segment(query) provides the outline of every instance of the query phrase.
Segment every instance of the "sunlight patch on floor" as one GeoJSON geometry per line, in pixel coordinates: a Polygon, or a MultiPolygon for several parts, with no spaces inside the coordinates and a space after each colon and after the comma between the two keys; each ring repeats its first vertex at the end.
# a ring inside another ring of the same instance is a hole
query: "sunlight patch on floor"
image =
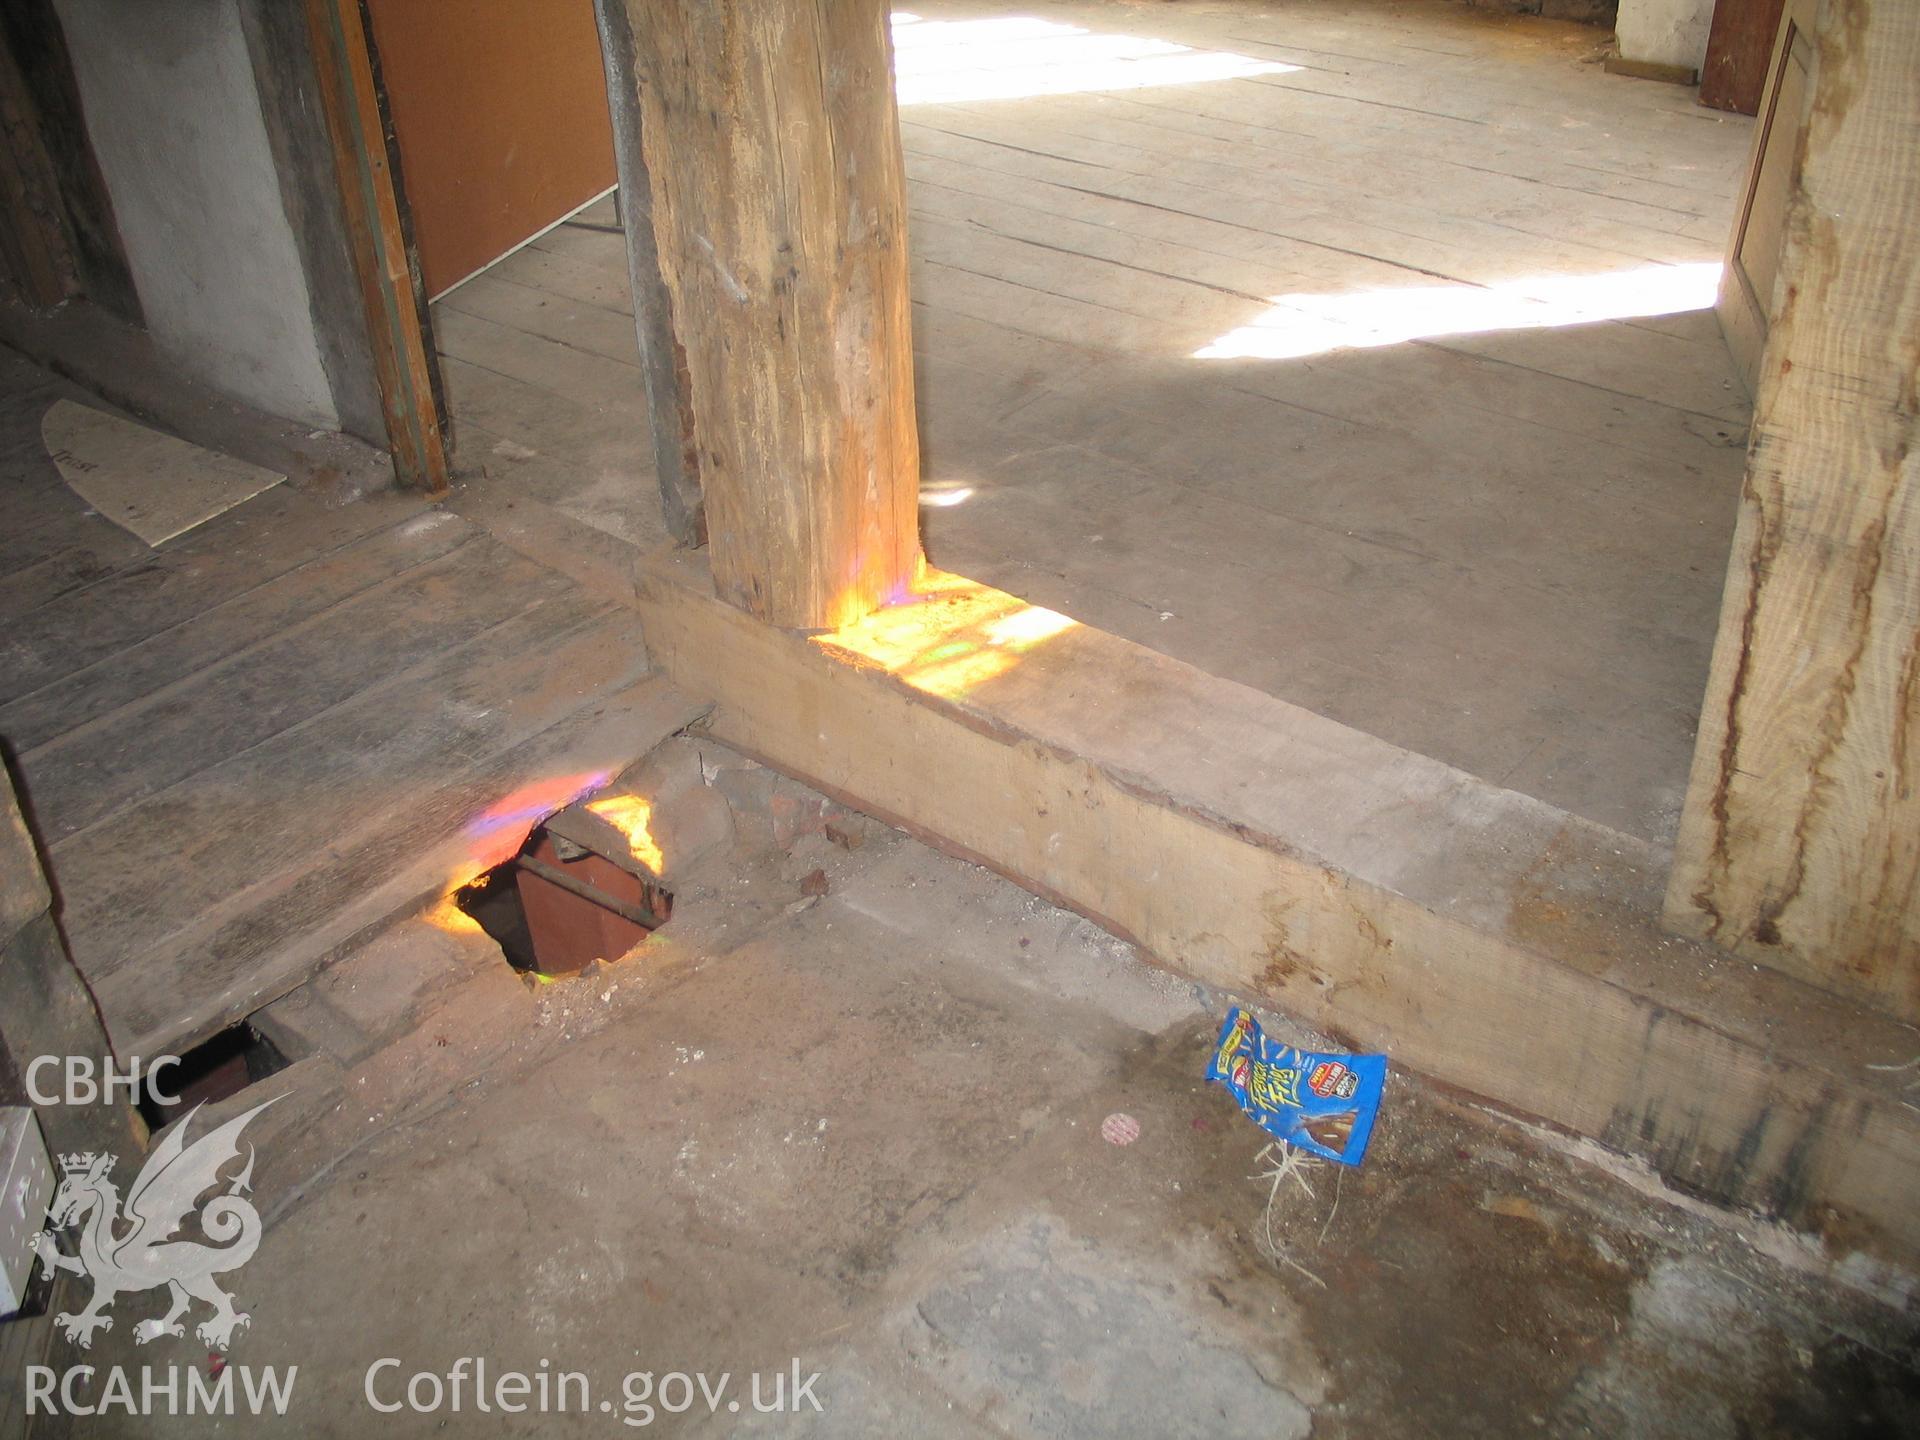
{"type": "Polygon", "coordinates": [[[1372,348],[1428,338],[1577,325],[1600,321],[1668,315],[1712,307],[1722,266],[1710,263],[1654,265],[1596,275],[1535,277],[1482,287],[1458,284],[1280,295],[1256,320],[1228,332],[1193,353],[1196,359],[1292,359],[1343,349],[1372,348]]]}
{"type": "Polygon", "coordinates": [[[1095,33],[1076,26],[1026,16],[933,22],[903,11],[893,15],[896,58],[897,99],[900,105],[953,103],[1146,88],[1291,72],[1299,66],[1219,51],[1206,51],[1148,37],[1095,33]]]}

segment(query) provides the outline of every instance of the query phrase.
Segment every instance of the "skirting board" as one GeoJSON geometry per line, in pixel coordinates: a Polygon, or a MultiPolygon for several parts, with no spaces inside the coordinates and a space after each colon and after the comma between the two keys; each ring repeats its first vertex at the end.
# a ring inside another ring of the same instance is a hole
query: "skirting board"
{"type": "Polygon", "coordinates": [[[1818,1232],[1838,1257],[1853,1251],[1912,1270],[1920,1258],[1920,1111],[1904,1103],[1896,1071],[1916,1050],[1911,1030],[1657,928],[1668,857],[1657,848],[973,583],[932,573],[921,597],[847,631],[811,638],[766,627],[715,598],[702,556],[669,549],[642,561],[637,586],[649,651],[682,690],[715,702],[714,737],[1098,920],[1174,969],[1274,1007],[1406,1067],[1648,1161],[1675,1187],[1818,1232]]]}

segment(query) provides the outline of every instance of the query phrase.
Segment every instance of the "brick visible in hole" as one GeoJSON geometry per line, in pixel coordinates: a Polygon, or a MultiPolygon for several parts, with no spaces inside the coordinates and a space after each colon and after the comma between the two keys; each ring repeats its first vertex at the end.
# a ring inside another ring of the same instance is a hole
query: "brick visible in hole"
{"type": "Polygon", "coordinates": [[[286,1068],[291,1061],[249,1023],[242,1022],[222,1031],[179,1057],[179,1065],[165,1068],[143,1087],[138,1109],[150,1128],[157,1130],[189,1111],[194,1105],[222,1100],[286,1068]]]}
{"type": "Polygon", "coordinates": [[[454,895],[455,904],[499,944],[510,965],[522,972],[557,975],[577,973],[596,960],[613,961],[632,950],[671,915],[672,893],[591,850],[552,835],[543,827],[534,830],[518,855],[482,875],[454,895]]]}

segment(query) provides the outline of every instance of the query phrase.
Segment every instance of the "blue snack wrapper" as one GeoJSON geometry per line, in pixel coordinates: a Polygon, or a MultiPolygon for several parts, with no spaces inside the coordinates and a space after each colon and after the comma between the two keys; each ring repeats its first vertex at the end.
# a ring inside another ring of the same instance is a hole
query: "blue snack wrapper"
{"type": "Polygon", "coordinates": [[[1229,1011],[1207,1068],[1206,1079],[1228,1088],[1248,1116],[1266,1132],[1286,1144],[1346,1165],[1359,1165],[1367,1148],[1388,1069],[1386,1055],[1347,1055],[1310,1053],[1267,1039],[1258,1023],[1239,1006],[1229,1011]]]}

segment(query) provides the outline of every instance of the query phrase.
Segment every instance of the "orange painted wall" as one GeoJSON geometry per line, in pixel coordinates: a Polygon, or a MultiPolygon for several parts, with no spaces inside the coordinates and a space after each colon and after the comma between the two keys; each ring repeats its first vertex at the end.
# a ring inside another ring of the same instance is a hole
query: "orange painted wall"
{"type": "Polygon", "coordinates": [[[435,296],[615,183],[615,163],[592,0],[367,0],[391,111],[426,289],[435,296]]]}

